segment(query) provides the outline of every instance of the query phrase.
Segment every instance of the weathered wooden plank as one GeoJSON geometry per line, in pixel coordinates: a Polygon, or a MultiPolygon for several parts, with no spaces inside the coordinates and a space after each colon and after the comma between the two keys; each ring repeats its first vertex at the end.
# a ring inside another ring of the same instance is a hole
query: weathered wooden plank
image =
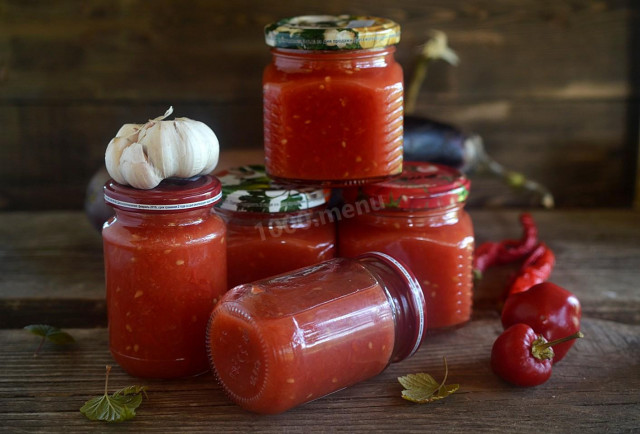
{"type": "Polygon", "coordinates": [[[578,342],[564,360],[554,367],[552,379],[537,388],[521,389],[506,384],[491,372],[489,361],[492,342],[502,329],[497,318],[472,322],[460,330],[428,337],[423,346],[413,358],[393,365],[377,377],[277,416],[259,416],[244,411],[227,400],[210,375],[181,380],[165,381],[133,379],[115,365],[110,377],[110,390],[133,384],[147,385],[149,398],[138,408],[138,416],[130,422],[111,426],[85,420],[78,410],[86,400],[103,392],[104,366],[113,362],[108,352],[106,329],[70,329],[78,344],[68,348],[45,346],[39,358],[32,355],[39,340],[22,330],[1,330],[0,377],[0,417],[3,427],[9,431],[46,429],[50,432],[86,432],[90,430],[145,431],[163,432],[172,431],[292,431],[423,431],[428,425],[450,432],[538,432],[542,423],[544,432],[600,432],[608,430],[627,432],[637,429],[640,419],[638,392],[640,388],[637,361],[640,356],[640,332],[639,327],[589,319],[583,321],[583,330],[587,337],[578,342]],[[442,356],[447,356],[450,383],[460,383],[460,391],[444,400],[425,406],[416,405],[400,399],[401,387],[395,378],[408,373],[428,372],[438,379],[443,375],[442,356]]]}
{"type": "MultiPolygon", "coordinates": [[[[101,238],[81,212],[32,213],[18,212],[14,213],[0,213],[0,328],[20,327],[29,323],[47,322],[66,327],[105,326],[106,322],[104,294],[104,277],[101,238]]],[[[636,288],[640,277],[640,217],[637,212],[620,210],[600,210],[595,211],[568,211],[534,212],[533,216],[539,225],[540,237],[555,251],[557,263],[550,280],[575,293],[581,301],[586,316],[640,325],[640,294],[636,288]]],[[[497,211],[475,210],[471,212],[474,223],[477,242],[520,237],[521,231],[518,221],[519,211],[497,211]]],[[[474,318],[495,317],[498,299],[512,269],[506,268],[493,271],[476,288],[474,318]]]]}
{"type": "Polygon", "coordinates": [[[0,31],[0,55],[5,59],[0,98],[7,100],[73,99],[182,100],[208,100],[227,102],[259,93],[261,70],[270,57],[262,35],[263,25],[279,18],[304,13],[359,13],[386,16],[397,20],[404,28],[398,56],[408,70],[419,45],[423,44],[433,28],[446,31],[463,61],[458,69],[436,67],[425,91],[477,98],[531,96],[557,98],[624,98],[631,94],[628,81],[629,31],[638,20],[632,2],[615,0],[576,2],[565,0],[551,3],[505,1],[485,3],[441,0],[427,3],[406,0],[394,3],[357,0],[325,3],[310,9],[302,0],[269,2],[248,1],[226,2],[189,1],[180,3],[164,0],[151,7],[145,1],[113,2],[58,2],[54,8],[46,1],[26,2],[5,0],[0,31]]]}
{"type": "MultiPolygon", "coordinates": [[[[565,101],[560,102],[511,100],[504,99],[463,106],[424,102],[417,106],[418,111],[423,115],[451,123],[482,137],[486,151],[497,161],[508,168],[522,173],[546,186],[553,193],[558,207],[600,207],[629,205],[633,194],[633,183],[629,181],[635,178],[634,149],[627,142],[625,122],[626,104],[565,101]]],[[[499,188],[498,183],[477,174],[472,174],[472,192],[470,200],[473,205],[490,205],[494,202],[499,203],[501,194],[508,196],[506,188],[499,188]]]]}

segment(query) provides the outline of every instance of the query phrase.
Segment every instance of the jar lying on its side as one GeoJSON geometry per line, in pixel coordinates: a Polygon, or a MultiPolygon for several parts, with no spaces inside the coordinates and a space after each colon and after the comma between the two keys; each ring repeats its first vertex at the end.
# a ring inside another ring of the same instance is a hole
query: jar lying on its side
{"type": "Polygon", "coordinates": [[[303,16],[283,19],[267,26],[265,32],[266,43],[271,47],[272,61],[263,71],[264,143],[267,173],[275,179],[296,184],[337,187],[384,180],[400,173],[402,169],[403,145],[403,71],[394,58],[395,46],[400,40],[400,26],[391,20],[375,17],[342,15],[338,16],[303,16]]]}
{"type": "Polygon", "coordinates": [[[219,181],[211,176],[203,176],[194,180],[168,179],[154,189],[140,190],[111,181],[105,186],[105,201],[115,208],[116,215],[105,223],[102,233],[103,237],[110,350],[116,362],[129,374],[140,377],[167,378],[191,376],[207,372],[209,368],[205,344],[205,332],[211,309],[226,290],[226,251],[224,222],[210,210],[221,194],[219,181]]]}
{"type": "Polygon", "coordinates": [[[227,224],[227,245],[228,287],[232,287],[324,261],[335,257],[335,226],[332,216],[326,212],[326,203],[329,192],[322,189],[306,188],[291,189],[275,183],[266,174],[263,165],[252,165],[229,169],[217,174],[222,183],[223,197],[214,210],[227,224]]]}
{"type": "Polygon", "coordinates": [[[427,305],[429,331],[462,325],[471,319],[473,293],[472,260],[474,241],[472,221],[464,206],[469,190],[469,180],[458,171],[450,167],[428,163],[406,162],[401,176],[393,180],[365,186],[361,190],[367,198],[378,203],[370,213],[359,214],[350,219],[342,219],[338,226],[339,252],[340,256],[353,257],[371,250],[384,252],[404,262],[415,274],[423,290],[427,305]]]}
{"type": "Polygon", "coordinates": [[[379,374],[392,362],[398,362],[414,354],[421,343],[425,324],[424,297],[416,280],[406,268],[388,255],[372,252],[354,259],[338,258],[269,279],[235,287],[226,294],[214,309],[209,323],[207,343],[213,372],[229,397],[244,409],[260,413],[280,413],[293,407],[316,399],[379,374]]]}

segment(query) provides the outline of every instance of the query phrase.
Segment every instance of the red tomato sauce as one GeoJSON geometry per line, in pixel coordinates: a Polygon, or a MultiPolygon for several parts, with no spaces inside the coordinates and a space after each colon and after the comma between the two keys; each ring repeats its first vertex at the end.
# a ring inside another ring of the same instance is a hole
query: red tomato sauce
{"type": "Polygon", "coordinates": [[[234,212],[217,209],[216,211],[225,219],[227,226],[227,246],[228,284],[229,288],[321,262],[335,257],[335,225],[331,222],[326,223],[320,220],[316,211],[299,211],[293,216],[282,213],[266,214],[262,213],[234,212]]]}
{"type": "Polygon", "coordinates": [[[279,49],[273,49],[274,62],[267,66],[263,76],[264,132],[266,164],[267,171],[274,179],[338,186],[387,178],[402,171],[403,74],[400,66],[393,58],[394,46],[377,50],[361,50],[342,52],[319,52],[279,49]]]}
{"type": "Polygon", "coordinates": [[[357,263],[343,261],[336,265],[312,267],[290,275],[235,288],[217,306],[210,320],[208,342],[211,360],[216,374],[230,398],[245,409],[260,413],[279,413],[304,402],[310,401],[378,374],[389,364],[394,348],[396,332],[392,307],[380,284],[357,263]]]}
{"type": "Polygon", "coordinates": [[[103,232],[110,345],[113,357],[120,366],[131,375],[142,377],[166,378],[190,376],[208,371],[208,362],[204,343],[207,321],[213,306],[226,290],[226,256],[225,227],[221,218],[210,214],[210,208],[170,214],[136,214],[117,210],[117,224],[112,220],[105,225],[103,232]]]}
{"type": "Polygon", "coordinates": [[[339,224],[339,255],[349,257],[354,257],[368,251],[379,251],[392,256],[406,264],[414,273],[422,288],[427,306],[427,326],[429,330],[450,327],[463,324],[470,320],[472,309],[472,278],[473,230],[470,216],[459,205],[451,207],[447,212],[436,210],[416,212],[388,211],[361,215],[351,219],[343,219],[339,224]]]}

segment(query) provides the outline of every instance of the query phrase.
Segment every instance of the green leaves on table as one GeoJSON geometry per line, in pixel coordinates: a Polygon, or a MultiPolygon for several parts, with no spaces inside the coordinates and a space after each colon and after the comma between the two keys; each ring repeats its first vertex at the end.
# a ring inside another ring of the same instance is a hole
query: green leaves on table
{"type": "MultiPolygon", "coordinates": [[[[132,419],[136,415],[135,411],[142,402],[142,393],[133,393],[133,389],[129,388],[125,388],[118,391],[111,395],[105,394],[101,396],[92,398],[83,405],[80,410],[88,419],[96,421],[97,420],[109,422],[120,422],[132,419]]],[[[145,388],[141,387],[139,392],[143,392],[145,388]]],[[[135,389],[139,386],[133,386],[135,389]]]]}
{"type": "Polygon", "coordinates": [[[445,398],[459,389],[459,384],[445,385],[448,374],[448,368],[446,358],[443,358],[445,367],[445,374],[441,383],[438,383],[431,375],[426,373],[412,374],[397,378],[400,384],[406,389],[402,391],[402,398],[412,402],[423,404],[428,403],[445,398]]]}
{"type": "Polygon", "coordinates": [[[111,366],[106,366],[105,392],[102,396],[95,397],[89,400],[80,408],[80,412],[84,414],[89,420],[111,422],[122,422],[133,418],[136,414],[136,410],[142,402],[143,398],[143,393],[146,397],[146,386],[129,386],[119,390],[110,395],[108,393],[108,378],[111,370],[111,366]]]}
{"type": "Polygon", "coordinates": [[[43,337],[33,356],[37,356],[45,341],[45,339],[57,345],[62,345],[75,343],[75,339],[70,334],[50,325],[38,324],[33,325],[28,325],[23,328],[37,336],[43,337]]]}

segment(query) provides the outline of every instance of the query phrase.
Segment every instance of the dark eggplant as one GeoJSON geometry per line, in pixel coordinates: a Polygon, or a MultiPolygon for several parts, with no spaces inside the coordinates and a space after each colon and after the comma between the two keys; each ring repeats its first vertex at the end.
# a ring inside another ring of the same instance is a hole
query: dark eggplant
{"type": "Polygon", "coordinates": [[[466,134],[454,126],[427,118],[407,114],[404,118],[404,160],[409,161],[422,161],[442,164],[456,168],[465,172],[471,170],[478,160],[478,136],[466,134]]]}
{"type": "Polygon", "coordinates": [[[106,168],[102,167],[92,176],[87,186],[85,197],[84,206],[85,213],[93,227],[100,231],[105,221],[112,217],[115,213],[113,208],[105,203],[103,188],[106,183],[110,178],[106,168]]]}
{"type": "Polygon", "coordinates": [[[468,134],[451,125],[424,117],[412,115],[404,115],[404,160],[409,161],[420,161],[438,163],[454,167],[466,173],[474,171],[480,172],[485,171],[500,178],[511,187],[535,192],[540,198],[540,204],[546,208],[552,208],[554,204],[553,196],[547,188],[535,181],[528,179],[521,173],[507,169],[495,160],[485,151],[481,137],[474,134],[468,134]]]}

